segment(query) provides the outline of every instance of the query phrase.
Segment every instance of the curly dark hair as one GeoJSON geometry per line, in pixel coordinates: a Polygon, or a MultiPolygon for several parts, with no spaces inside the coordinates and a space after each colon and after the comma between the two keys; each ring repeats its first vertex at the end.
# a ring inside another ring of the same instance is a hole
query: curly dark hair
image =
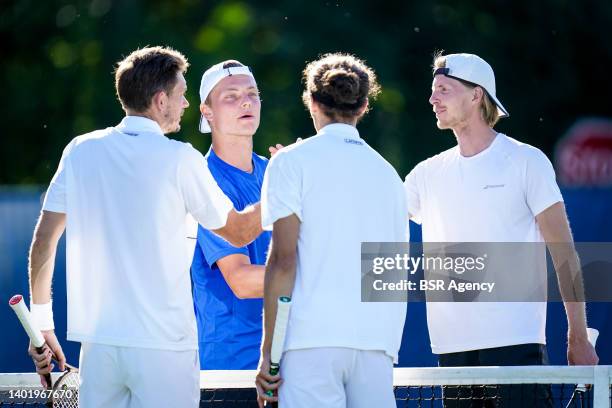
{"type": "Polygon", "coordinates": [[[324,114],[333,119],[346,119],[358,116],[368,100],[376,98],[380,92],[380,86],[373,70],[365,64],[365,62],[350,54],[338,53],[328,53],[309,63],[303,71],[303,79],[305,87],[302,97],[304,103],[308,108],[311,98],[322,106],[324,114]]]}

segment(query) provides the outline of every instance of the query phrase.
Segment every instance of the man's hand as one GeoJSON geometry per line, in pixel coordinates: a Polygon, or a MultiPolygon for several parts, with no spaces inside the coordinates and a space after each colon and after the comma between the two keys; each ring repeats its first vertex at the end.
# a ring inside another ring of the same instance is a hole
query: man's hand
{"type": "Polygon", "coordinates": [[[269,147],[270,157],[272,157],[280,150],[284,147],[282,144],[276,144],[275,146],[271,146],[269,147]]]}
{"type": "Polygon", "coordinates": [[[278,401],[278,395],[271,397],[265,393],[269,391],[275,392],[278,389],[282,382],[279,374],[273,376],[269,374],[270,368],[270,354],[263,354],[260,363],[259,371],[256,377],[255,384],[257,389],[258,399],[258,404],[260,408],[263,408],[266,402],[274,402],[278,401]]]}
{"type": "Polygon", "coordinates": [[[51,384],[48,384],[45,376],[51,372],[55,366],[52,362],[52,359],[56,360],[59,365],[59,370],[64,371],[65,367],[65,356],[57,338],[53,330],[49,331],[43,331],[42,334],[45,340],[45,344],[41,353],[40,354],[30,342],[28,353],[32,358],[37,372],[40,376],[41,383],[45,388],[49,388],[51,384]]]}
{"type": "Polygon", "coordinates": [[[600,362],[594,347],[593,347],[586,336],[575,337],[570,334],[568,337],[567,360],[569,365],[596,365],[600,362]]]}
{"type": "MultiPolygon", "coordinates": [[[[272,157],[280,150],[285,147],[284,145],[280,144],[276,144],[275,146],[271,146],[269,147],[270,157],[272,157]]],[[[302,138],[297,138],[295,143],[302,141],[302,138]]]]}

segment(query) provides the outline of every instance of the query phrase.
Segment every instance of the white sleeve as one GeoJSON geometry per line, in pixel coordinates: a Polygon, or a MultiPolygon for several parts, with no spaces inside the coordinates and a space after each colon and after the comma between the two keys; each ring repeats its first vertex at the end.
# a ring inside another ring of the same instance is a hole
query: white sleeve
{"type": "Polygon", "coordinates": [[[551,163],[544,153],[538,149],[534,148],[530,150],[527,161],[526,174],[526,201],[534,217],[552,205],[563,200],[560,190],[557,184],[554,170],[551,163]]]}
{"type": "Polygon", "coordinates": [[[419,163],[406,177],[404,183],[404,187],[406,198],[409,218],[420,225],[422,221],[421,214],[421,205],[420,182],[420,174],[422,170],[422,167],[419,163]]]}
{"type": "Polygon", "coordinates": [[[45,195],[42,210],[62,213],[66,213],[66,175],[70,152],[71,152],[76,143],[76,137],[64,149],[57,169],[52,179],[45,195]]]}
{"type": "Polygon", "coordinates": [[[200,152],[193,148],[190,144],[186,144],[179,159],[177,175],[178,179],[178,184],[184,200],[187,212],[191,214],[203,227],[210,230],[214,230],[225,226],[229,212],[233,209],[233,204],[230,200],[221,190],[208,169],[207,161],[200,152]]]}
{"type": "Polygon", "coordinates": [[[262,226],[264,230],[272,230],[273,224],[277,220],[288,216],[294,213],[302,222],[302,209],[301,196],[302,176],[301,170],[295,161],[291,161],[291,156],[286,152],[277,152],[270,161],[265,172],[261,195],[262,226]]]}

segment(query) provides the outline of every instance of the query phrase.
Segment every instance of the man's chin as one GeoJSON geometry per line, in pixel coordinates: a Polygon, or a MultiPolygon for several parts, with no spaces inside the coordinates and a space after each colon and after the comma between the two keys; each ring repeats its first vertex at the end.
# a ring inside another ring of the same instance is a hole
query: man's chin
{"type": "Polygon", "coordinates": [[[247,137],[252,137],[256,132],[258,128],[258,125],[254,126],[245,126],[238,129],[237,135],[247,137]]]}
{"type": "Polygon", "coordinates": [[[438,120],[436,124],[439,129],[442,130],[448,129],[450,128],[448,124],[439,120],[438,120]]]}
{"type": "Polygon", "coordinates": [[[169,129],[165,132],[166,134],[175,133],[179,132],[181,128],[181,126],[182,125],[178,124],[169,129]]]}

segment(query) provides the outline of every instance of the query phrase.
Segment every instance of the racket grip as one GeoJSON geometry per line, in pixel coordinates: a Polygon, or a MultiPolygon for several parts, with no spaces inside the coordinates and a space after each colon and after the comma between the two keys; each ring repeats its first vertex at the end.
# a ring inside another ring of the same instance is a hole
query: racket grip
{"type": "MultiPolygon", "coordinates": [[[[45,380],[47,389],[51,389],[52,385],[52,379],[50,373],[48,373],[43,376],[45,380]]],[[[36,351],[40,354],[43,354],[44,352],[44,347],[35,347],[36,351]]]]}
{"type": "MultiPolygon", "coordinates": [[[[272,375],[277,375],[279,371],[280,366],[279,364],[271,363],[270,369],[269,370],[269,374],[272,375]]],[[[267,393],[265,394],[271,397],[274,395],[273,391],[269,390],[265,392],[267,393]]]]}

